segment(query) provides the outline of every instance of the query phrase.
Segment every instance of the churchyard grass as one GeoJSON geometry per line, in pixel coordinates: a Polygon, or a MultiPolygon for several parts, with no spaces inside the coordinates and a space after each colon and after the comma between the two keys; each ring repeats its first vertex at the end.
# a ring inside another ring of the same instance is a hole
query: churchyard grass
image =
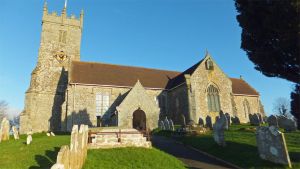
{"type": "MultiPolygon", "coordinates": [[[[231,125],[228,131],[225,131],[225,138],[227,146],[225,147],[221,147],[216,144],[213,138],[211,131],[205,134],[201,135],[194,136],[190,135],[182,137],[173,137],[184,144],[189,145],[195,148],[208,153],[222,159],[239,166],[243,168],[289,168],[286,166],[276,164],[260,159],[257,148],[256,143],[255,130],[253,130],[255,127],[248,125],[231,125]]],[[[300,168],[300,131],[295,131],[297,132],[285,133],[285,137],[290,157],[292,162],[293,168],[300,168]]],[[[172,137],[172,132],[168,131],[163,131],[155,130],[154,134],[163,136],[172,137]]]]}
{"type": "Polygon", "coordinates": [[[83,169],[96,169],[100,168],[111,169],[185,169],[184,164],[178,160],[174,157],[154,148],[146,149],[148,148],[116,148],[114,149],[88,150],[88,156],[83,169]]]}
{"type": "Polygon", "coordinates": [[[11,136],[9,141],[4,141],[0,143],[0,169],[43,169],[50,168],[56,161],[56,157],[59,150],[62,145],[68,145],[70,141],[70,135],[58,135],[54,137],[47,137],[45,132],[39,134],[34,134],[32,143],[30,145],[26,145],[26,135],[21,135],[19,140],[14,140],[12,136],[11,136]]]}

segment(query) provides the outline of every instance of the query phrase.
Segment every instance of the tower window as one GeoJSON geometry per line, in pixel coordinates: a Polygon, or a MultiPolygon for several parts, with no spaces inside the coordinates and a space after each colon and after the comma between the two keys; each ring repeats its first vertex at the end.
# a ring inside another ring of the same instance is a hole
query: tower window
{"type": "Polygon", "coordinates": [[[66,43],[66,40],[67,32],[63,30],[60,30],[59,33],[59,42],[64,43],[66,43]]]}
{"type": "Polygon", "coordinates": [[[212,85],[210,85],[207,90],[207,96],[208,110],[211,112],[219,112],[220,110],[220,103],[219,92],[217,88],[212,85]]]}

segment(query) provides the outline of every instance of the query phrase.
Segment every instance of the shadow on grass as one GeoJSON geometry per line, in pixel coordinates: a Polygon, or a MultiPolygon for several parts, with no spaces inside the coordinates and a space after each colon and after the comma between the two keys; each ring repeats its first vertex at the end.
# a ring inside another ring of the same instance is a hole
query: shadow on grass
{"type": "Polygon", "coordinates": [[[292,162],[300,162],[300,152],[289,152],[290,158],[292,162]]]}
{"type": "Polygon", "coordinates": [[[46,150],[45,153],[45,155],[35,155],[35,161],[37,162],[38,166],[32,166],[28,168],[30,169],[47,169],[51,168],[52,165],[56,162],[56,158],[58,153],[60,149],[59,147],[55,147],[54,150],[55,151],[50,150],[46,150]]]}

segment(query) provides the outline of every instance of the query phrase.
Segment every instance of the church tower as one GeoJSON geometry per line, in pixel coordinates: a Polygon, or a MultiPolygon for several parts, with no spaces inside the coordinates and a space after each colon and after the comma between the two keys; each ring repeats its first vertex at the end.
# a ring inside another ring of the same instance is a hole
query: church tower
{"type": "Polygon", "coordinates": [[[40,45],[37,64],[31,75],[31,79],[30,86],[25,95],[25,107],[20,117],[20,133],[25,133],[31,130],[34,132],[50,131],[59,131],[61,123],[61,107],[65,99],[65,94],[68,83],[68,71],[71,65],[72,61],[80,61],[80,51],[81,37],[83,26],[83,12],[82,10],[79,19],[75,15],[67,16],[67,10],[66,3],[60,15],[55,12],[49,13],[46,2],[43,8],[42,29],[40,45]]]}

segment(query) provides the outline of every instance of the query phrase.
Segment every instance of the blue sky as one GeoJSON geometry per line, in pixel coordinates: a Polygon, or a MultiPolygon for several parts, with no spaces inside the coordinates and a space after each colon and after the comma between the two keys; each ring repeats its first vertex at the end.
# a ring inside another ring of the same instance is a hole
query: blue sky
{"type": "MultiPolygon", "coordinates": [[[[292,87],[292,83],[282,79],[266,77],[254,69],[253,63],[249,61],[244,51],[240,49],[241,37],[241,29],[236,20],[236,12],[233,1],[229,0],[141,0],[68,0],[67,13],[79,16],[80,10],[84,9],[84,25],[81,49],[81,60],[127,65],[182,71],[186,69],[204,57],[206,48],[217,63],[229,77],[237,77],[242,75],[244,79],[260,92],[262,101],[268,114],[272,113],[273,103],[279,97],[289,98],[292,87]]],[[[7,100],[11,112],[18,113],[23,109],[25,92],[29,88],[31,70],[36,66],[41,30],[41,23],[43,4],[43,0],[1,0],[0,19],[0,100],[7,100]]],[[[56,11],[60,13],[64,5],[64,0],[47,0],[49,11],[56,11]]]]}

